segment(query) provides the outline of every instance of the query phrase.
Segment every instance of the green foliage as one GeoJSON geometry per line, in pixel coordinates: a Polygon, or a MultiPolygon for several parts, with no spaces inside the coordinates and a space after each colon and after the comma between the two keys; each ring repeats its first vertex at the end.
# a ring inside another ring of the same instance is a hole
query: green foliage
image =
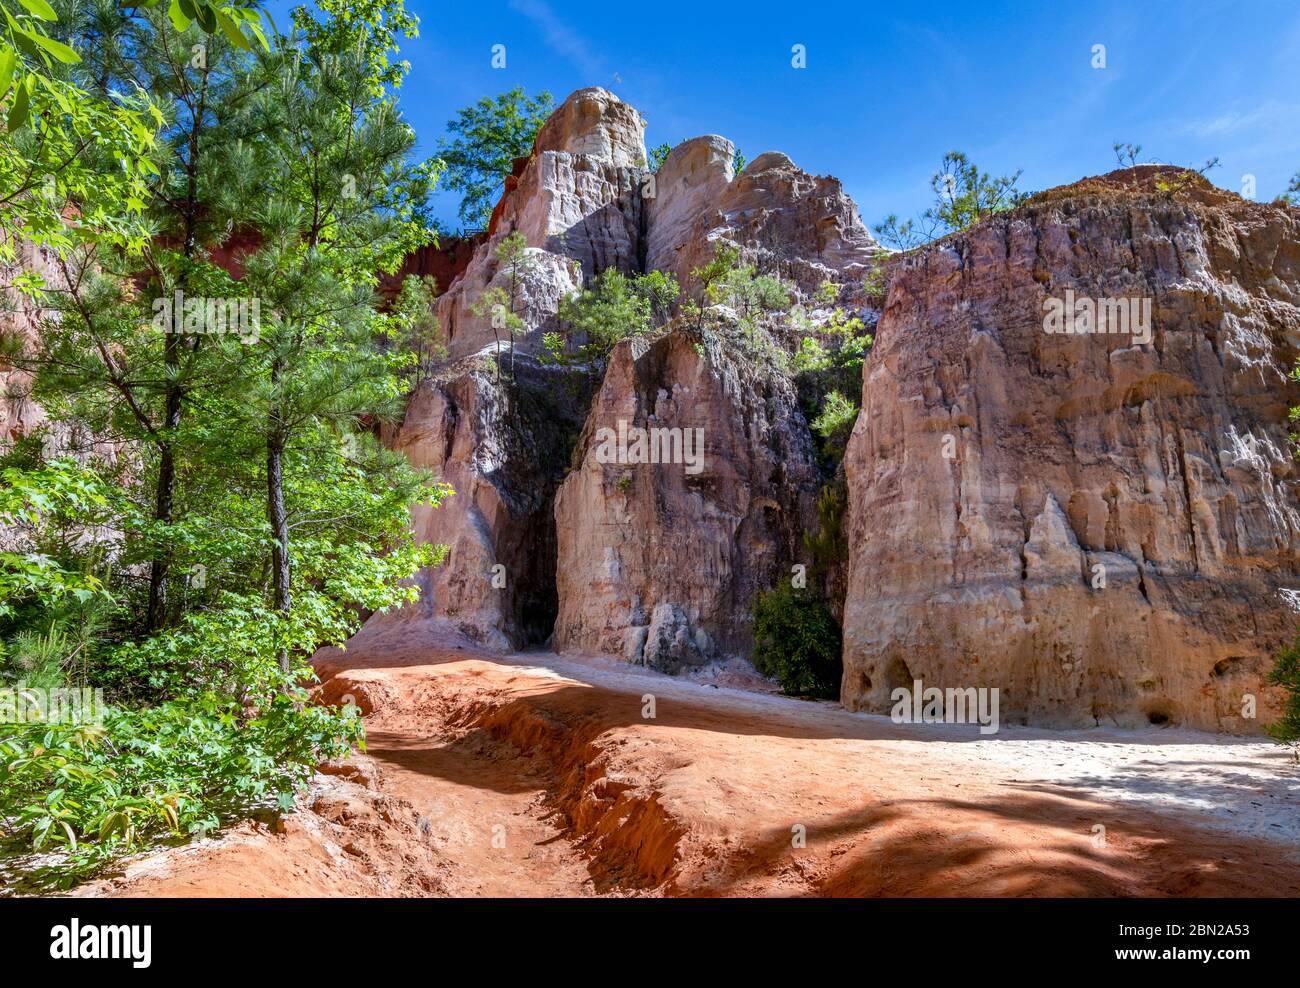
{"type": "Polygon", "coordinates": [[[1014,188],[1021,174],[1020,170],[1009,176],[993,176],[981,171],[961,152],[951,151],[944,155],[940,170],[933,175],[930,182],[935,202],[916,220],[900,221],[893,213],[873,229],[880,240],[899,249],[911,249],[946,233],[965,230],[992,215],[1012,208],[1024,201],[1025,195],[1014,188]]]}
{"type": "Polygon", "coordinates": [[[251,716],[233,700],[207,693],[141,710],[103,709],[103,722],[38,722],[9,726],[0,737],[0,813],[11,840],[25,841],[32,850],[60,849],[66,856],[47,878],[64,886],[90,874],[107,860],[170,835],[203,834],[256,805],[291,806],[295,789],[306,782],[320,760],[343,755],[361,742],[360,723],[351,711],[305,705],[304,693],[279,694],[251,716]]]}
{"type": "Polygon", "coordinates": [[[858,407],[856,403],[848,399],[837,390],[831,390],[822,401],[820,412],[810,424],[813,430],[823,438],[830,449],[834,451],[834,457],[837,461],[841,459],[858,414],[858,407]]]}
{"type": "Polygon", "coordinates": [[[583,340],[582,353],[585,359],[600,360],[622,339],[647,333],[666,318],[678,294],[678,286],[671,276],[655,271],[643,276],[627,276],[610,267],[595,278],[590,287],[568,297],[561,302],[559,317],[568,326],[570,334],[583,340]]]}
{"type": "Polygon", "coordinates": [[[752,662],[761,674],[776,678],[786,694],[838,698],[842,669],[840,628],[823,600],[811,590],[783,586],[757,595],[753,609],[755,643],[752,662]]]}
{"type": "Polygon", "coordinates": [[[72,70],[82,62],[75,46],[50,36],[57,28],[55,10],[44,0],[0,0],[0,121],[6,133],[0,143],[0,263],[14,262],[20,231],[22,239],[60,252],[86,239],[86,229],[96,229],[98,237],[139,248],[145,236],[139,220],[149,179],[158,173],[150,158],[163,116],[148,94],[138,86],[124,87],[120,92],[92,94],[76,84],[72,70]],[[64,213],[71,204],[87,222],[83,225],[64,223],[64,213]]]}
{"type": "Polygon", "coordinates": [[[761,313],[785,312],[789,309],[793,300],[791,287],[773,275],[759,274],[754,266],[740,264],[740,249],[729,242],[720,240],[716,243],[714,256],[709,262],[693,270],[692,279],[699,286],[701,300],[710,305],[722,304],[731,307],[743,319],[749,319],[761,313]]]}
{"type": "Polygon", "coordinates": [[[861,392],[862,367],[866,352],[873,343],[873,338],[861,318],[842,309],[835,309],[825,324],[811,331],[800,340],[793,359],[802,401],[814,431],[821,437],[821,453],[830,464],[838,464],[842,458],[857,415],[858,405],[854,397],[861,392]]]}
{"type": "Polygon", "coordinates": [[[38,599],[47,606],[58,605],[67,595],[83,602],[105,590],[98,576],[76,565],[72,550],[73,526],[93,525],[107,519],[110,492],[97,474],[63,458],[34,471],[10,467],[0,472],[0,525],[5,529],[7,546],[0,550],[0,619],[11,617],[21,604],[38,599]]]}
{"type": "MultiPolygon", "coordinates": [[[[492,286],[481,292],[469,308],[475,316],[489,321],[493,329],[497,355],[498,381],[500,377],[501,330],[510,338],[526,333],[527,327],[523,319],[516,311],[517,301],[524,281],[532,271],[535,263],[523,234],[517,230],[502,239],[494,249],[494,255],[500,267],[506,274],[506,286],[492,286]]],[[[510,368],[513,376],[515,354],[513,344],[510,349],[510,368]]]]}
{"type": "Polygon", "coordinates": [[[1276,657],[1274,666],[1268,676],[1268,683],[1283,687],[1286,693],[1286,699],[1282,716],[1267,727],[1268,732],[1276,741],[1292,746],[1300,760],[1300,638],[1283,649],[1276,657]]]}
{"type": "Polygon", "coordinates": [[[834,567],[842,565],[847,559],[847,541],[843,528],[844,515],[847,509],[847,484],[842,470],[820,490],[816,503],[818,526],[815,533],[805,533],[804,545],[810,556],[812,563],[810,573],[816,579],[823,582],[834,567]]]}
{"type": "MultiPolygon", "coordinates": [[[[33,395],[55,422],[113,444],[117,455],[103,462],[48,459],[29,442],[6,459],[0,491],[0,523],[9,528],[0,561],[0,673],[45,689],[71,682],[105,689],[110,705],[103,722],[0,723],[0,814],[6,830],[34,846],[70,854],[71,876],[160,837],[223,824],[264,799],[285,804],[319,759],[342,754],[361,739],[360,723],[308,702],[309,658],[322,644],[342,642],[368,614],[415,599],[409,578],[447,550],[417,544],[408,524],[413,504],[438,504],[451,491],[377,443],[377,424],[402,412],[411,372],[436,347],[428,284],[410,280],[387,312],[376,304],[377,279],[431,237],[424,214],[437,166],[412,160],[414,138],[392,95],[405,71],[394,40],[416,29],[398,0],[325,1],[294,11],[294,34],[262,47],[257,20],[194,0],[171,6],[89,6],[63,25],[83,61],[69,68],[71,83],[103,100],[138,83],[158,103],[160,118],[136,212],[148,236],[133,234],[119,214],[80,204],[75,238],[54,256],[67,287],[22,283],[53,315],[33,341],[8,339],[4,359],[35,375],[33,395]],[[180,291],[188,298],[257,300],[263,316],[252,334],[163,331],[156,304],[180,291]],[[214,262],[215,251],[237,230],[243,235],[239,278],[214,262]]],[[[96,153],[114,154],[108,138],[83,156],[87,169],[114,172],[96,153]]]]}
{"type": "MultiPolygon", "coordinates": [[[[1206,173],[1219,165],[1219,158],[1208,159],[1199,169],[1184,169],[1171,179],[1162,176],[1157,178],[1154,184],[1157,191],[1163,192],[1171,198],[1196,184],[1206,173]]],[[[1138,163],[1143,149],[1141,145],[1137,145],[1125,142],[1115,142],[1112,146],[1118,164],[1123,168],[1134,168],[1138,163]]],[[[1136,189],[1140,183],[1135,175],[1133,185],[1136,189]]]]}
{"type": "Polygon", "coordinates": [[[520,86],[493,98],[484,97],[472,106],[461,109],[456,119],[448,122],[447,129],[456,138],[439,140],[438,151],[447,168],[447,187],[462,194],[459,216],[471,229],[486,229],[493,208],[506,179],[510,175],[514,159],[530,154],[537,133],[555,107],[549,91],[530,99],[520,86]]]}
{"type": "Polygon", "coordinates": [[[505,329],[511,334],[523,332],[526,328],[522,318],[513,312],[508,292],[500,286],[493,286],[482,291],[470,306],[471,313],[479,318],[489,320],[495,330],[505,329]]]}
{"type": "Polygon", "coordinates": [[[734,172],[737,175],[744,171],[747,163],[747,157],[741,152],[739,148],[736,148],[733,153],[732,163],[734,172]]]}
{"type": "Polygon", "coordinates": [[[1220,165],[1219,158],[1215,157],[1207,160],[1199,169],[1184,169],[1172,178],[1158,177],[1155,183],[1156,189],[1172,199],[1179,194],[1197,185],[1200,180],[1204,179],[1205,173],[1220,165]]]}
{"type": "Polygon", "coordinates": [[[883,300],[887,291],[887,261],[890,255],[888,251],[878,249],[873,252],[870,269],[864,278],[862,285],[863,290],[866,295],[872,298],[883,300]]]}
{"type": "Polygon", "coordinates": [[[670,317],[679,295],[679,285],[673,276],[658,270],[652,270],[646,274],[634,276],[631,280],[631,290],[648,304],[652,327],[662,326],[670,317]]]}
{"type": "Polygon", "coordinates": [[[656,172],[661,169],[672,148],[666,141],[650,149],[649,167],[656,172]]]}
{"type": "Polygon", "coordinates": [[[6,650],[6,658],[12,678],[29,687],[48,690],[62,687],[65,682],[63,666],[70,652],[67,636],[54,625],[45,634],[29,629],[18,632],[6,650]]]}
{"type": "Polygon", "coordinates": [[[702,304],[716,304],[715,285],[732,274],[739,266],[740,248],[731,242],[719,239],[715,244],[713,257],[703,265],[693,269],[691,273],[691,282],[696,290],[695,299],[702,304]]]}
{"type": "Polygon", "coordinates": [[[408,369],[408,377],[414,382],[430,374],[439,366],[448,360],[449,352],[445,335],[442,331],[434,310],[434,302],[437,295],[436,277],[429,275],[423,276],[407,275],[393,302],[388,317],[392,327],[389,334],[390,342],[400,352],[412,353],[415,357],[412,367],[408,369]]]}

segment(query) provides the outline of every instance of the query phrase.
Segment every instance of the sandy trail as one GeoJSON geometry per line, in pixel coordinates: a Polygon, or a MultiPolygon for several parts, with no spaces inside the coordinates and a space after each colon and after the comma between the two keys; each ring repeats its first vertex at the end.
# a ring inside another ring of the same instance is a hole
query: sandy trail
{"type": "MultiPolygon", "coordinates": [[[[996,739],[982,738],[974,725],[895,725],[886,717],[849,713],[836,706],[666,677],[600,659],[578,660],[537,652],[502,659],[463,642],[430,639],[415,622],[391,624],[317,658],[326,701],[356,703],[366,715],[370,757],[382,768],[383,792],[411,804],[437,864],[436,889],[408,880],[380,893],[492,896],[657,895],[1300,895],[1300,774],[1283,749],[1270,743],[1170,730],[1052,732],[1004,726],[996,739]]],[[[212,862],[211,882],[237,888],[241,857],[256,868],[263,853],[226,853],[212,862]]],[[[122,883],[109,894],[158,894],[156,878],[122,883]]],[[[328,894],[318,874],[310,887],[286,882],[280,894],[328,894]]],[[[192,868],[185,894],[203,894],[202,866],[192,868]]]]}

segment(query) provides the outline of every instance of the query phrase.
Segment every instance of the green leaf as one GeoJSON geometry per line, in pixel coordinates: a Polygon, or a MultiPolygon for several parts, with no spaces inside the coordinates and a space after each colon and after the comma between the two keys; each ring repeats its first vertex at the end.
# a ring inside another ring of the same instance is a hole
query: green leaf
{"type": "Polygon", "coordinates": [[[0,100],[6,96],[12,84],[14,72],[17,62],[16,56],[12,50],[7,48],[0,51],[0,100]]]}
{"type": "Polygon", "coordinates": [[[35,42],[32,36],[22,29],[13,18],[9,15],[8,11],[4,11],[6,18],[10,25],[14,42],[23,53],[31,60],[40,62],[44,65],[48,64],[40,48],[35,42]]]}
{"type": "Polygon", "coordinates": [[[217,21],[213,7],[205,0],[191,0],[196,12],[196,18],[205,32],[212,34],[217,30],[217,21]]]}
{"type": "Polygon", "coordinates": [[[168,16],[174,28],[179,32],[184,32],[190,25],[191,19],[183,10],[179,0],[171,0],[168,12],[168,16]]]}
{"type": "Polygon", "coordinates": [[[247,51],[251,50],[250,42],[231,18],[218,8],[215,12],[218,24],[226,38],[237,48],[247,51]]]}
{"type": "Polygon", "coordinates": [[[57,21],[57,15],[51,6],[44,0],[18,0],[30,13],[46,21],[57,21]]]}
{"type": "Polygon", "coordinates": [[[261,27],[259,22],[255,19],[250,19],[248,23],[251,30],[257,38],[266,52],[270,53],[270,47],[261,27]]]}
{"type": "Polygon", "coordinates": [[[10,110],[7,120],[7,127],[11,133],[21,128],[27,122],[29,111],[29,90],[25,79],[18,84],[13,105],[10,110]]]}
{"type": "Polygon", "coordinates": [[[63,43],[47,37],[37,32],[29,31],[27,34],[39,45],[64,64],[75,64],[81,61],[80,56],[71,48],[63,43]]]}

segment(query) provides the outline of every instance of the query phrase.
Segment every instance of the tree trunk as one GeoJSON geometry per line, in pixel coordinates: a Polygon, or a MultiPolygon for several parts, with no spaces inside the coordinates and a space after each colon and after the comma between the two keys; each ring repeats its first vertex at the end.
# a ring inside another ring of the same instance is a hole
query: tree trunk
{"type": "MultiPolygon", "coordinates": [[[[284,499],[283,476],[284,436],[274,413],[267,443],[267,513],[273,537],[271,554],[274,608],[285,615],[291,609],[290,582],[289,533],[284,499]]],[[[289,672],[289,655],[283,647],[277,655],[282,672],[289,672]]]]}
{"type": "MultiPolygon", "coordinates": [[[[183,315],[173,312],[173,323],[165,343],[165,361],[170,374],[165,394],[165,417],[162,427],[158,479],[155,501],[155,521],[170,524],[173,515],[176,480],[176,465],[172,442],[181,420],[183,388],[175,382],[181,359],[183,315]]],[[[192,116],[188,142],[189,154],[185,166],[187,174],[187,191],[184,203],[184,227],[183,252],[187,261],[195,256],[197,245],[196,233],[198,182],[197,172],[201,128],[206,106],[208,75],[205,68],[196,112],[192,116]]],[[[164,552],[151,559],[149,597],[146,612],[146,631],[155,632],[167,623],[169,562],[164,552]]],[[[188,287],[188,270],[179,279],[182,290],[188,287]]],[[[160,280],[159,291],[166,289],[160,280]]]]}
{"type": "MultiPolygon", "coordinates": [[[[272,531],[273,541],[271,554],[274,608],[286,616],[291,608],[290,579],[289,532],[284,497],[283,472],[283,457],[287,436],[287,432],[277,395],[281,369],[280,362],[278,358],[271,364],[272,401],[268,415],[267,446],[267,515],[272,531]]],[[[286,674],[289,670],[289,658],[287,649],[281,648],[278,654],[280,668],[286,674]]]]}
{"type": "MultiPolygon", "coordinates": [[[[164,422],[162,424],[163,440],[159,447],[159,461],[154,518],[161,523],[168,524],[172,521],[176,481],[175,455],[171,439],[181,420],[182,389],[173,382],[166,390],[164,422]]],[[[153,633],[167,624],[169,564],[166,553],[157,553],[151,561],[149,597],[146,613],[146,630],[153,633]]],[[[168,337],[165,346],[166,362],[169,368],[176,368],[179,363],[180,337],[173,331],[168,337]]]]}

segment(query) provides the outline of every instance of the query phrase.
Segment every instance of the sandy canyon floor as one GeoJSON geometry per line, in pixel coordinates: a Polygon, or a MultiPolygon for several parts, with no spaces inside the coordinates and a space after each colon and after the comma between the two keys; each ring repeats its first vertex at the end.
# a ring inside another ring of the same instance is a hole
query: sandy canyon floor
{"type": "Polygon", "coordinates": [[[1174,730],[1053,732],[1006,726],[992,739],[971,725],[895,725],[886,717],[739,688],[725,675],[712,682],[676,679],[604,661],[531,653],[502,658],[457,641],[430,642],[417,625],[391,626],[317,660],[326,699],[356,703],[366,715],[368,755],[328,769],[289,818],[244,824],[218,837],[136,859],[78,894],[131,896],[298,895],[590,896],[594,895],[993,896],[1300,896],[1300,769],[1277,744],[1174,730]]]}

